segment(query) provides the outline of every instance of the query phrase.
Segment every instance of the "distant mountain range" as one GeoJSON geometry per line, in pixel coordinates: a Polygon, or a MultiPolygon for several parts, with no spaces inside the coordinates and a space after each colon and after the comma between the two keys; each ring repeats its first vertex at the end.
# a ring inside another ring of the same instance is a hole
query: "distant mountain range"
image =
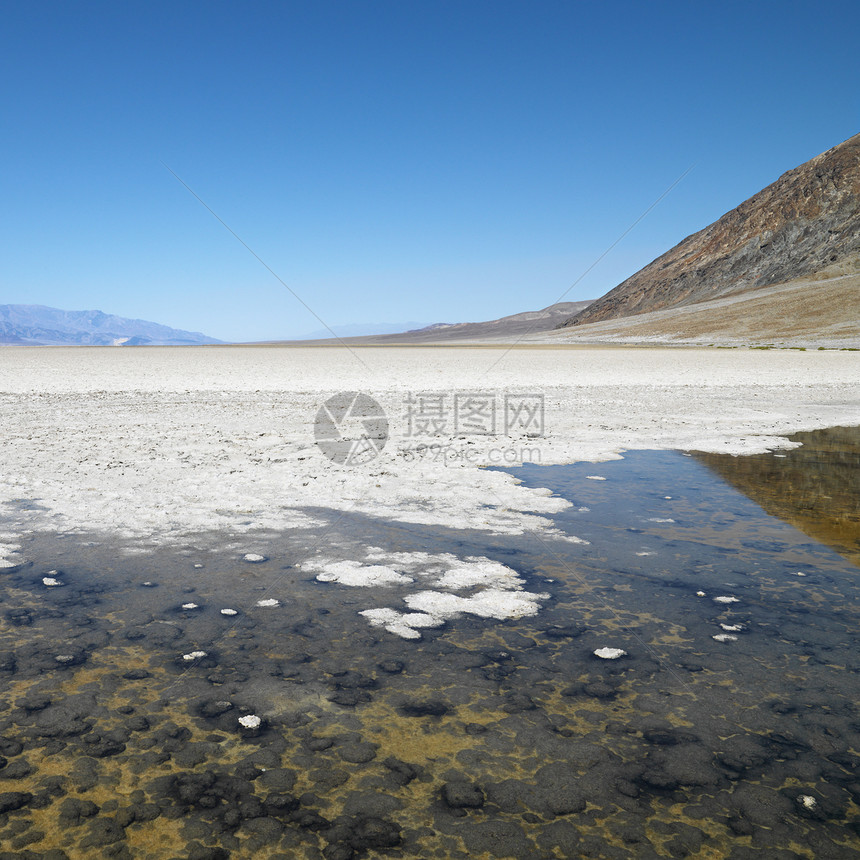
{"type": "MultiPolygon", "coordinates": [[[[484,322],[448,323],[437,323],[417,329],[392,333],[355,337],[341,334],[335,329],[342,342],[372,345],[425,344],[513,338],[551,331],[564,321],[589,305],[589,301],[557,303],[540,310],[523,312],[484,322]]],[[[333,338],[321,338],[315,343],[338,343],[333,338]]],[[[312,343],[304,339],[302,343],[312,343]]]]}
{"type": "Polygon", "coordinates": [[[318,340],[331,338],[333,334],[341,338],[346,338],[381,335],[418,329],[424,325],[424,323],[413,321],[401,323],[361,323],[342,325],[333,325],[330,329],[321,329],[293,339],[297,340],[318,340]]]}
{"type": "MultiPolygon", "coordinates": [[[[736,298],[756,298],[756,318],[747,318],[745,330],[753,335],[758,324],[766,336],[778,338],[785,311],[785,290],[772,290],[765,301],[765,289],[788,283],[802,285],[802,290],[792,293],[795,301],[804,295],[808,314],[821,314],[817,293],[829,290],[832,310],[827,319],[819,319],[810,329],[860,323],[860,283],[855,275],[860,269],[860,133],[790,171],[704,229],[688,237],[583,310],[563,322],[562,328],[604,324],[595,336],[605,333],[605,323],[622,319],[633,325],[633,317],[674,312],[665,330],[682,334],[693,310],[701,303],[732,299],[739,310],[736,298]]],[[[653,318],[655,336],[660,329],[660,318],[653,318]]]]}
{"type": "Polygon", "coordinates": [[[112,345],[121,346],[144,345],[186,345],[217,344],[222,342],[198,332],[180,330],[149,321],[128,319],[94,310],[80,311],[69,311],[38,305],[0,305],[0,343],[26,345],[112,345]]]}

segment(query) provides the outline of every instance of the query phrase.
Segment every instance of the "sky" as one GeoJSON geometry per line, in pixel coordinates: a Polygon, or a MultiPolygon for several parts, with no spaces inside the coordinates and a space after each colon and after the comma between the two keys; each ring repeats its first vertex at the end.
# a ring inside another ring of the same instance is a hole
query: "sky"
{"type": "Polygon", "coordinates": [[[4,0],[0,5],[0,73],[4,82],[0,144],[0,303],[40,304],[74,310],[95,309],[240,341],[293,337],[329,326],[481,320],[602,295],[651,260],[804,161],[860,131],[860,3],[848,2],[605,2],[538,0],[317,0],[290,2],[4,0]],[[597,259],[653,206],[596,266],[597,259]]]}

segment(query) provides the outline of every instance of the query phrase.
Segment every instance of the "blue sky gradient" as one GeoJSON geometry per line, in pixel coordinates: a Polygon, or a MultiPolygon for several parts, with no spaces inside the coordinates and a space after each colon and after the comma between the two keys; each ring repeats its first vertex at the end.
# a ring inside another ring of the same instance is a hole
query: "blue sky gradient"
{"type": "Polygon", "coordinates": [[[2,138],[0,303],[37,303],[71,309],[95,308],[238,341],[285,337],[319,329],[321,325],[164,169],[167,164],[330,325],[372,322],[479,320],[544,306],[557,300],[590,264],[692,164],[694,169],[565,299],[598,297],[690,233],[703,227],[794,166],[860,131],[860,4],[795,2],[478,2],[474,0],[311,2],[13,2],[3,3],[0,42],[6,130],[2,138]]]}

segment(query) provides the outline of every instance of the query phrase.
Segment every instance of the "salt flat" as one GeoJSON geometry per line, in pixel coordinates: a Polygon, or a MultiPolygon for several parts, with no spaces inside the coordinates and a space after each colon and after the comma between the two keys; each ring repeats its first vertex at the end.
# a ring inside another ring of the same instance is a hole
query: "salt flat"
{"type": "Polygon", "coordinates": [[[615,459],[627,448],[674,448],[737,453],[760,452],[787,444],[786,433],[860,422],[860,353],[658,348],[376,348],[216,347],[154,348],[5,348],[0,351],[0,402],[3,410],[0,494],[7,517],[4,552],[13,563],[16,536],[27,530],[101,530],[146,544],[180,540],[196,532],[219,530],[233,535],[258,529],[314,528],[313,507],[353,511],[391,520],[479,529],[499,534],[535,529],[552,532],[551,514],[569,505],[545,491],[524,487],[508,474],[479,468],[482,464],[513,465],[519,458],[544,464],[615,459]],[[390,439],[379,457],[366,465],[342,466],[326,458],[314,442],[314,418],[324,400],[339,391],[364,391],[380,402],[390,421],[390,439]],[[450,406],[456,393],[472,392],[493,400],[498,410],[495,436],[452,431],[450,406]],[[444,394],[448,424],[437,437],[409,435],[409,395],[444,394]],[[502,427],[504,395],[544,397],[543,437],[502,427]],[[36,501],[25,511],[13,500],[36,501]]]}

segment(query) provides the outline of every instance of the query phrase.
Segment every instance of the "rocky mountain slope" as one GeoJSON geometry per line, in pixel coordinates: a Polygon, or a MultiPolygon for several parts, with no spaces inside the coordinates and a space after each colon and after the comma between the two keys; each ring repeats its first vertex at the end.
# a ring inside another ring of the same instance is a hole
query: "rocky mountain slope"
{"type": "Polygon", "coordinates": [[[127,319],[97,311],[68,311],[37,305],[0,305],[0,343],[26,345],[173,345],[216,344],[221,342],[200,333],[179,330],[148,321],[127,319]]]}
{"type": "Polygon", "coordinates": [[[583,310],[567,319],[560,327],[580,325],[685,306],[814,275],[827,267],[856,258],[860,251],[860,133],[789,172],[709,226],[687,238],[583,310]]]}

